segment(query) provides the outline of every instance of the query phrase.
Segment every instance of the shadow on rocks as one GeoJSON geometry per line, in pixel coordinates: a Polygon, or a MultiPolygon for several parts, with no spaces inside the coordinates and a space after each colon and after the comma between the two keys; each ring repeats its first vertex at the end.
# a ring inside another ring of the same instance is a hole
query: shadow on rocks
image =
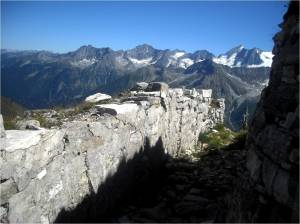
{"type": "Polygon", "coordinates": [[[56,218],[55,223],[78,222],[116,222],[112,217],[119,213],[119,209],[124,205],[134,201],[136,206],[140,206],[144,203],[150,204],[160,188],[161,179],[163,179],[163,174],[161,171],[168,156],[165,152],[162,140],[159,137],[159,139],[154,147],[150,147],[149,139],[146,139],[144,148],[139,151],[131,160],[127,161],[124,158],[121,162],[116,173],[111,176],[107,177],[105,182],[99,187],[98,191],[87,196],[81,203],[71,210],[62,210],[56,218]]]}

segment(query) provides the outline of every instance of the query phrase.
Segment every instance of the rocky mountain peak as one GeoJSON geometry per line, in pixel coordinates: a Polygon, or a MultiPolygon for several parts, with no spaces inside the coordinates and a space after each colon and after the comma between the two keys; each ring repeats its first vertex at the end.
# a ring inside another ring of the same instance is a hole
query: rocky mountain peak
{"type": "Polygon", "coordinates": [[[93,45],[84,45],[80,47],[74,52],[89,52],[97,50],[97,48],[92,46],[93,45]]]}
{"type": "Polygon", "coordinates": [[[200,60],[200,59],[204,60],[202,59],[212,59],[214,56],[215,55],[210,52],[206,50],[198,50],[194,52],[191,57],[196,61],[200,60]]]}
{"type": "Polygon", "coordinates": [[[213,59],[215,63],[226,65],[230,67],[270,67],[272,63],[272,58],[273,56],[271,52],[261,50],[261,49],[257,48],[247,49],[243,46],[241,45],[237,45],[239,46],[233,48],[224,54],[222,54],[217,57],[213,59]]]}
{"type": "Polygon", "coordinates": [[[82,46],[77,50],[71,53],[72,54],[75,56],[81,58],[79,59],[86,58],[90,58],[95,56],[97,51],[97,48],[96,48],[91,45],[85,45],[83,46],[82,46]]]}
{"type": "Polygon", "coordinates": [[[111,49],[107,47],[108,48],[98,48],[94,47],[91,45],[83,45],[85,46],[81,46],[80,48],[73,52],[69,53],[77,59],[81,60],[82,59],[93,59],[98,58],[104,55],[105,54],[112,52],[112,50],[111,49]]]}
{"type": "Polygon", "coordinates": [[[145,44],[141,44],[143,45],[139,45],[132,49],[126,51],[127,56],[131,58],[134,58],[139,60],[153,57],[156,51],[151,45],[145,44]]]}
{"type": "Polygon", "coordinates": [[[224,54],[228,56],[229,56],[229,57],[236,53],[238,53],[244,49],[244,46],[240,44],[240,45],[237,46],[231,49],[224,54]]]}
{"type": "Polygon", "coordinates": [[[189,74],[197,72],[197,73],[209,75],[214,73],[216,68],[217,64],[215,63],[210,59],[206,59],[204,60],[194,64],[188,68],[187,67],[186,74],[189,74]]]}
{"type": "Polygon", "coordinates": [[[148,44],[144,43],[145,44],[138,45],[134,48],[137,49],[142,50],[146,50],[146,51],[150,49],[154,49],[154,47],[148,44]]]}

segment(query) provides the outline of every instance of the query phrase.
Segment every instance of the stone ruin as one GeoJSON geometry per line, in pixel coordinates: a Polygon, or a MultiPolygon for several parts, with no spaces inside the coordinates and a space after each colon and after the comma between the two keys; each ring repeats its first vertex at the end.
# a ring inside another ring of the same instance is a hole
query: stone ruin
{"type": "MultiPolygon", "coordinates": [[[[222,123],[225,109],[224,99],[212,100],[212,90],[169,89],[165,83],[155,83],[138,83],[136,88],[126,96],[106,104],[97,104],[87,113],[81,114],[74,119],[63,123],[60,127],[51,129],[39,128],[35,130],[4,130],[1,116],[1,154],[0,158],[1,170],[1,222],[38,222],[45,223],[54,222],[62,210],[68,211],[73,209],[91,195],[106,195],[108,191],[98,191],[109,178],[113,177],[123,164],[135,163],[137,154],[142,154],[141,159],[143,166],[147,165],[157,167],[164,162],[164,156],[175,156],[183,150],[194,148],[198,141],[199,134],[208,130],[218,123],[222,123]]],[[[113,183],[109,190],[111,197],[98,205],[103,213],[113,206],[126,192],[134,180],[135,172],[139,170],[134,165],[130,165],[118,183],[113,183]]],[[[93,211],[86,211],[87,215],[91,213],[93,211]]]]}

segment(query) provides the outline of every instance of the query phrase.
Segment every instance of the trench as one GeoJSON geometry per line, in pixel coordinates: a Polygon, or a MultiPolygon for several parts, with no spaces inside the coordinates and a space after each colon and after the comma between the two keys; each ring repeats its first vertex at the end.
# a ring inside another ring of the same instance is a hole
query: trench
{"type": "Polygon", "coordinates": [[[265,217],[272,217],[271,221],[289,221],[285,219],[280,219],[272,213],[274,205],[280,213],[280,217],[289,217],[289,212],[279,205],[276,207],[273,201],[267,199],[262,203],[259,195],[243,185],[245,181],[245,150],[241,149],[241,145],[230,146],[230,150],[225,149],[203,152],[195,162],[188,157],[182,157],[172,158],[164,152],[163,143],[160,138],[154,147],[150,147],[147,139],[144,148],[129,161],[122,162],[115,174],[108,178],[99,188],[96,194],[89,195],[71,211],[61,211],[55,221],[64,223],[73,222],[122,223],[168,223],[191,222],[195,223],[232,222],[250,222],[252,217],[246,217],[249,211],[257,216],[257,221],[265,221],[265,217]],[[240,204],[246,202],[244,206],[240,204]]]}

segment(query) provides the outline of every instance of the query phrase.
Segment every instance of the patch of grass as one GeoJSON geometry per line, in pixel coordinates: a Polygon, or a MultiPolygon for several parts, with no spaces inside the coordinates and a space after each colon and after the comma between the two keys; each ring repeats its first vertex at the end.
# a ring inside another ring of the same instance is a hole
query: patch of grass
{"type": "Polygon", "coordinates": [[[246,131],[244,131],[234,132],[227,128],[222,124],[217,124],[211,131],[204,133],[203,133],[199,135],[200,149],[203,150],[203,149],[208,150],[219,149],[224,148],[234,143],[236,148],[237,147],[243,148],[245,143],[246,135],[246,131]]]}
{"type": "Polygon", "coordinates": [[[54,125],[48,121],[43,115],[39,113],[35,113],[32,117],[32,119],[36,120],[40,122],[40,126],[45,128],[49,128],[54,125]]]}
{"type": "Polygon", "coordinates": [[[240,151],[244,149],[245,149],[245,144],[247,133],[245,130],[237,132],[234,132],[227,128],[220,125],[219,125],[212,130],[218,130],[218,132],[214,131],[210,131],[199,135],[199,140],[198,144],[192,154],[193,157],[201,160],[207,156],[210,156],[215,153],[219,153],[222,151],[227,151],[227,152],[236,150],[240,151]]]}

